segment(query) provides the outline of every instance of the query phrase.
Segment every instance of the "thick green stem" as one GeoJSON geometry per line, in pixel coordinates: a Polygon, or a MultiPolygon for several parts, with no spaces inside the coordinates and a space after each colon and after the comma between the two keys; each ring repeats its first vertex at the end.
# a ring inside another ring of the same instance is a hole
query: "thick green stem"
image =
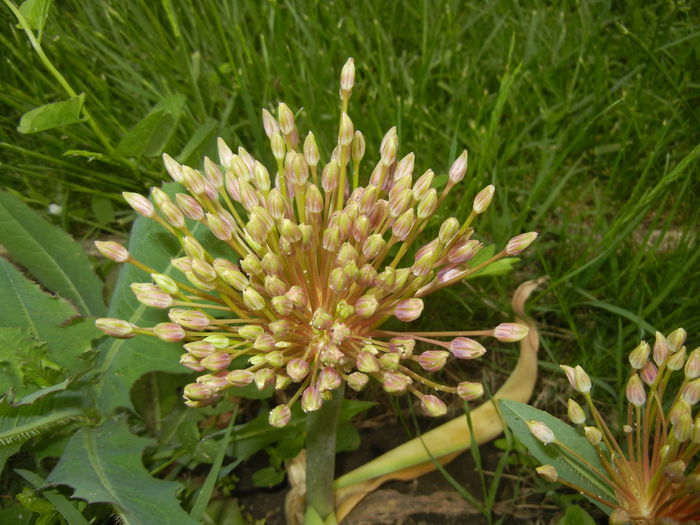
{"type": "Polygon", "coordinates": [[[308,414],[306,427],[307,431],[306,448],[306,486],[307,508],[312,508],[324,520],[335,511],[333,489],[336,447],[336,433],[340,409],[344,393],[344,385],[333,391],[333,399],[324,402],[320,410],[308,414]]]}

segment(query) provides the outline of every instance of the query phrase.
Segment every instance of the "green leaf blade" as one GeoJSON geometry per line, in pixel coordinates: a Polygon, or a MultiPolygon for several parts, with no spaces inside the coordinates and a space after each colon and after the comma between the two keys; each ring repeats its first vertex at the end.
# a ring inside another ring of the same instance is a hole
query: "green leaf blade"
{"type": "Polygon", "coordinates": [[[35,278],[47,288],[65,297],[74,303],[82,315],[102,316],[106,310],[102,294],[102,283],[95,273],[82,247],[61,229],[51,224],[17,198],[7,192],[0,192],[0,244],[4,245],[16,261],[30,271],[35,278]]]}
{"type": "Polygon", "coordinates": [[[85,94],[80,94],[79,96],[61,101],[40,106],[29,111],[23,114],[17,129],[21,134],[30,134],[61,127],[76,123],[81,120],[80,115],[85,98],[85,94]]]}
{"type": "Polygon", "coordinates": [[[150,440],[132,435],[125,423],[110,421],[97,428],[84,427],[72,436],[61,459],[47,479],[47,483],[69,485],[75,489],[73,497],[83,499],[91,503],[100,502],[113,504],[125,522],[131,525],[149,525],[160,523],[174,525],[193,525],[197,523],[184,512],[176,496],[179,487],[178,483],[160,480],[150,476],[140,460],[145,447],[150,444],[150,440]]]}

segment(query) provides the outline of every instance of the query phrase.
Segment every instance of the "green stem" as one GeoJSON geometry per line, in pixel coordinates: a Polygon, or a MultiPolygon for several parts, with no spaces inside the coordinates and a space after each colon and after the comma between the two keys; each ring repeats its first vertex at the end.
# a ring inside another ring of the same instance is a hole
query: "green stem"
{"type": "Polygon", "coordinates": [[[333,487],[336,447],[336,433],[340,409],[344,393],[344,385],[333,391],[332,399],[324,402],[320,410],[308,414],[306,426],[307,433],[306,444],[306,474],[307,508],[312,508],[324,521],[335,511],[333,491],[333,487]]]}
{"type": "MultiPolygon", "coordinates": [[[[4,0],[4,2],[13,13],[22,29],[23,29],[29,39],[31,44],[41,61],[70,97],[75,98],[79,96],[65,78],[55,67],[44,52],[42,46],[36,38],[26,19],[15,5],[9,0],[4,0]]],[[[82,111],[88,123],[95,133],[97,137],[109,153],[113,153],[114,149],[109,140],[100,128],[92,116],[87,108],[83,104],[82,111]]]]}

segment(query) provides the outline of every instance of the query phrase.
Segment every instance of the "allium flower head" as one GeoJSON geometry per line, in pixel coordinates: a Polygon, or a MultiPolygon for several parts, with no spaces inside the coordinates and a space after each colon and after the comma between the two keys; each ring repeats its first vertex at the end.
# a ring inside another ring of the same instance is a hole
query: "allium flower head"
{"type": "MultiPolygon", "coordinates": [[[[590,380],[581,367],[562,366],[573,389],[582,394],[591,415],[592,423],[586,427],[587,419],[582,409],[575,401],[569,400],[569,419],[580,427],[588,442],[597,449],[604,471],[590,467],[590,474],[617,499],[607,499],[559,478],[560,482],[591,496],[611,509],[610,523],[685,523],[700,519],[700,462],[698,456],[700,449],[700,414],[697,409],[700,398],[700,382],[697,378],[700,348],[691,352],[686,362],[684,345],[687,334],[683,329],[677,329],[666,337],[657,331],[653,348],[643,340],[629,355],[630,375],[626,385],[627,417],[618,441],[593,402],[590,380]]],[[[561,453],[581,461],[581,456],[560,444],[561,453]]]]}
{"type": "Polygon", "coordinates": [[[446,405],[436,394],[447,393],[473,400],[484,392],[476,384],[463,382],[460,387],[441,385],[423,375],[441,369],[450,355],[465,359],[480,357],[486,349],[470,337],[492,337],[511,343],[528,335],[526,326],[507,323],[490,330],[433,333],[383,331],[380,326],[391,317],[408,324],[417,320],[426,306],[423,298],[464,278],[503,257],[522,251],[537,235],[532,233],[512,239],[503,250],[479,265],[468,265],[482,244],[473,239],[473,221],[488,208],[495,191],[490,185],[475,198],[473,210],[463,221],[453,217],[444,220],[438,237],[419,248],[415,245],[449,191],[464,177],[467,167],[466,150],[449,170],[449,184],[439,192],[433,185],[433,170],[414,178],[415,156],[412,152],[399,159],[399,139],[394,127],[383,138],[377,163],[366,169],[364,136],[355,127],[346,110],[355,80],[355,67],[351,58],[341,74],[341,113],[336,146],[324,162],[312,132],[301,142],[293,110],[281,102],[276,117],[264,109],[261,118],[276,164],[268,168],[241,147],[235,152],[221,138],[218,142],[219,163],[205,158],[202,170],[190,169],[164,154],[165,170],[185,189],[173,197],[154,187],[150,199],[129,192],[124,198],[139,214],[155,221],[178,239],[186,256],[171,261],[180,274],[168,276],[137,261],[121,246],[106,242],[97,245],[105,256],[117,262],[129,262],[148,272],[155,283],[135,283],[134,292],[139,301],[151,307],[167,309],[171,323],[141,328],[116,319],[100,319],[96,325],[113,337],[153,336],[183,345],[182,365],[203,374],[183,392],[187,406],[200,407],[215,402],[226,390],[254,383],[258,388],[295,389],[287,402],[271,410],[270,424],[283,427],[290,420],[290,407],[299,399],[304,412],[319,410],[328,394],[345,383],[359,391],[372,377],[391,393],[409,392],[418,397],[425,412],[436,417],[445,413],[446,405]],[[212,251],[191,233],[196,223],[206,226],[220,246],[212,251]],[[427,343],[431,349],[414,355],[415,342],[427,343]],[[365,187],[359,184],[361,171],[371,174],[365,187]],[[241,356],[248,361],[239,369],[241,356]]]}

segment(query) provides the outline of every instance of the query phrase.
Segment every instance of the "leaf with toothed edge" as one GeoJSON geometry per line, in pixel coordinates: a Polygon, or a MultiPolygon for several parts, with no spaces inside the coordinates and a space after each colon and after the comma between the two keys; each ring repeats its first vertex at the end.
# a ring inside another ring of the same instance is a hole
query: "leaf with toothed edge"
{"type": "Polygon", "coordinates": [[[141,457],[146,446],[151,445],[151,440],[133,435],[125,422],[109,421],[99,427],[84,427],[71,437],[59,462],[46,480],[48,484],[64,484],[74,488],[73,497],[83,499],[91,503],[101,502],[113,504],[124,523],[131,525],[167,524],[172,525],[193,525],[197,524],[181,507],[176,495],[180,487],[179,483],[153,478],[144,467],[141,457]]]}

